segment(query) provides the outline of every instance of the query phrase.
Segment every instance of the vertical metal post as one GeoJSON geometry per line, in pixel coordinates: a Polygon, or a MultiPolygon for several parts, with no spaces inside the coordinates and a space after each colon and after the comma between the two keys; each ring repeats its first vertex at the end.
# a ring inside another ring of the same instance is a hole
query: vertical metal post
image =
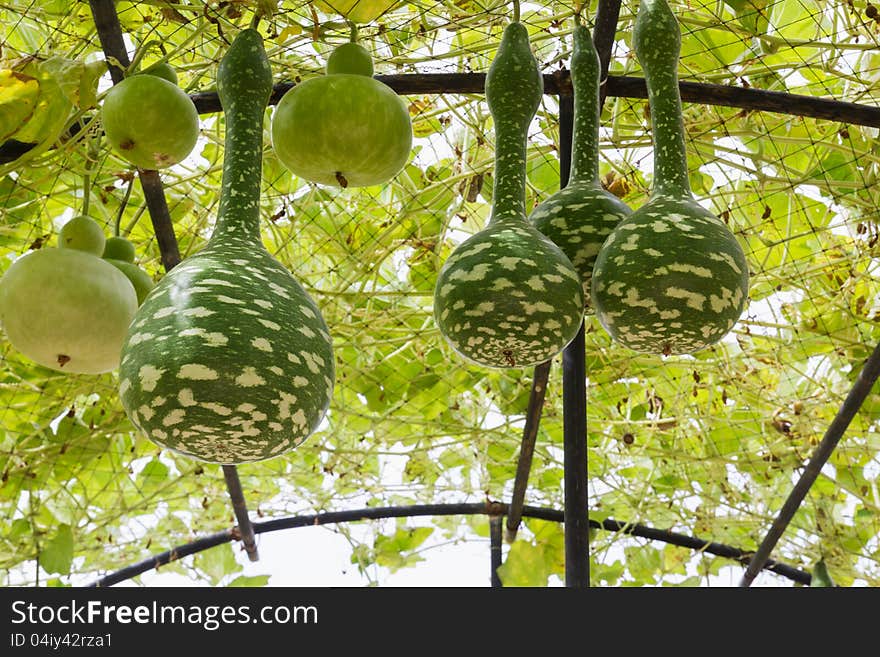
{"type": "Polygon", "coordinates": [[[503,586],[497,571],[502,564],[502,517],[497,515],[489,516],[490,530],[490,551],[491,573],[491,587],[498,588],[503,586]]]}
{"type": "MultiPolygon", "coordinates": [[[[586,386],[584,328],[583,323],[577,335],[562,353],[564,445],[564,504],[565,586],[579,588],[589,588],[589,529],[587,499],[586,386]]],[[[560,164],[561,188],[567,185],[570,173],[574,110],[572,92],[566,89],[559,94],[560,164]]]]}

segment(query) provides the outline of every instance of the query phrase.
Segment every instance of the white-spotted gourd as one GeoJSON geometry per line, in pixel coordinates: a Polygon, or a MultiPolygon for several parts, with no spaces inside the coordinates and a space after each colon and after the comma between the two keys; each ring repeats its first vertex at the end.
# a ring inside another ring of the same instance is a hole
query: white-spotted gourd
{"type": "Polygon", "coordinates": [[[148,295],[130,326],[119,372],[119,394],[130,421],[154,442],[196,459],[228,465],[272,458],[300,445],[317,427],[327,410],[334,383],[334,363],[331,338],[318,307],[291,274],[264,247],[260,237],[259,220],[263,119],[272,87],[272,75],[261,37],[255,29],[241,30],[219,63],[217,86],[225,117],[225,150],[218,219],[207,246],[171,270],[148,295]]]}
{"type": "Polygon", "coordinates": [[[499,368],[532,366],[549,360],[563,350],[580,328],[585,308],[580,276],[566,255],[528,221],[525,211],[527,132],[543,95],[543,79],[531,49],[527,30],[522,23],[515,21],[506,26],[498,49],[486,77],[485,92],[495,131],[495,172],[492,207],[488,226],[466,240],[455,249],[439,272],[434,294],[434,317],[442,335],[460,355],[480,365],[499,368]]]}
{"type": "Polygon", "coordinates": [[[530,215],[530,219],[540,231],[562,249],[580,274],[584,290],[586,311],[591,312],[590,287],[595,259],[606,238],[621,220],[631,214],[631,208],[613,194],[604,189],[599,178],[600,72],[599,58],[588,29],[583,24],[576,24],[573,35],[573,48],[570,66],[574,109],[570,175],[567,185],[538,205],[530,215]]]}
{"type": "Polygon", "coordinates": [[[664,0],[641,0],[633,32],[633,47],[644,72],[648,90],[654,146],[654,176],[651,198],[612,231],[596,258],[592,281],[592,299],[599,321],[617,342],[635,351],[665,355],[696,352],[721,340],[734,326],[741,314],[748,295],[749,279],[748,264],[740,244],[724,223],[695,200],[689,186],[677,70],[681,37],[678,22],[664,0]]]}

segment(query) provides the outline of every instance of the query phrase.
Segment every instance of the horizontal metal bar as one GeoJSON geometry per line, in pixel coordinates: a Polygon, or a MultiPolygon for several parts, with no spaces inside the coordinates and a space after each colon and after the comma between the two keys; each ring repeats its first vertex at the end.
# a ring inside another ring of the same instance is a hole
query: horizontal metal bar
{"type": "MultiPolygon", "coordinates": [[[[254,532],[258,534],[302,527],[378,519],[433,516],[472,515],[504,516],[508,510],[508,504],[496,502],[432,504],[390,507],[368,507],[354,510],[292,516],[253,523],[254,532]]],[[[696,537],[611,519],[599,521],[590,520],[590,527],[680,546],[745,563],[749,560],[751,553],[734,547],[709,541],[696,537]]],[[[105,587],[127,580],[176,560],[237,539],[236,533],[230,529],[212,534],[164,552],[104,576],[87,586],[92,587],[105,587]]],[[[809,585],[811,574],[789,565],[767,559],[763,568],[800,584],[809,585]]],[[[522,516],[560,523],[564,521],[563,510],[526,506],[522,516]]]]}

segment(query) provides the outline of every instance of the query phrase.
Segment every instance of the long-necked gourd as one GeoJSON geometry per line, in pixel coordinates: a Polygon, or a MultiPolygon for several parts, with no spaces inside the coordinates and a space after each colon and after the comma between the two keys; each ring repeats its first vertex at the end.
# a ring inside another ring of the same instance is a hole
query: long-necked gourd
{"type": "Polygon", "coordinates": [[[748,263],[738,242],[724,223],[695,200],[689,186],[677,70],[681,38],[679,23],[664,0],[641,0],[633,32],[633,45],[647,82],[654,147],[654,176],[651,198],[611,232],[597,257],[592,278],[592,299],[599,321],[617,342],[636,351],[665,355],[694,352],[720,341],[733,327],[741,315],[748,293],[749,280],[748,263]]]}
{"type": "Polygon", "coordinates": [[[578,22],[573,33],[573,47],[570,66],[574,108],[570,174],[567,185],[542,202],[532,211],[530,218],[537,228],[563,250],[580,274],[584,290],[586,311],[591,312],[590,290],[593,268],[598,252],[607,237],[620,221],[632,213],[631,208],[614,195],[603,188],[599,178],[600,74],[600,64],[598,55],[587,27],[578,22]]]}
{"type": "Polygon", "coordinates": [[[238,33],[219,64],[217,86],[225,117],[225,151],[217,222],[207,246],[172,269],[144,300],[128,331],[119,372],[119,394],[131,422],[154,442],[199,460],[228,465],[271,458],[296,447],[317,428],[328,407],[334,383],[334,363],[331,338],[318,307],[299,283],[262,245],[259,226],[264,112],[272,89],[272,75],[260,34],[250,27],[238,33]]]}
{"type": "Polygon", "coordinates": [[[525,192],[527,131],[540,103],[543,91],[543,79],[531,49],[527,30],[521,22],[513,21],[505,27],[499,47],[486,76],[485,92],[495,131],[495,173],[491,214],[487,227],[467,239],[454,250],[439,272],[434,295],[434,316],[442,335],[459,354],[480,365],[501,368],[533,366],[551,359],[573,339],[583,321],[584,301],[580,277],[567,256],[528,221],[525,211],[525,192]]]}

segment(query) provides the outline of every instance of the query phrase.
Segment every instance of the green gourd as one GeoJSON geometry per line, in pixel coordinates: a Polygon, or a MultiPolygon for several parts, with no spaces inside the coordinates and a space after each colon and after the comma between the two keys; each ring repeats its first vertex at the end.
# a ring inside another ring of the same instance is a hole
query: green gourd
{"type": "Polygon", "coordinates": [[[77,215],[70,220],[59,230],[58,247],[80,250],[100,257],[105,249],[106,239],[103,230],[99,223],[90,217],[83,215],[77,215]]]}
{"type": "Polygon", "coordinates": [[[112,258],[102,257],[104,261],[112,265],[126,276],[134,288],[137,296],[138,304],[142,304],[146,297],[152,290],[155,286],[155,283],[148,273],[134,263],[122,260],[112,258]]]}
{"type": "Polygon", "coordinates": [[[111,371],[119,366],[121,346],[138,305],[135,290],[126,276],[94,254],[80,249],[44,247],[27,253],[15,260],[0,280],[0,324],[7,339],[16,350],[40,365],[61,372],[72,374],[98,374],[111,371]]]}
{"type": "Polygon", "coordinates": [[[100,256],[105,259],[113,259],[131,263],[135,262],[136,252],[134,244],[126,238],[119,236],[106,237],[104,248],[100,256]]]}
{"type": "Polygon", "coordinates": [[[580,277],[566,254],[528,221],[525,210],[527,130],[537,111],[543,92],[543,79],[531,49],[527,30],[521,22],[513,21],[505,27],[499,47],[487,74],[485,84],[486,99],[493,119],[496,139],[493,202],[488,226],[466,240],[455,249],[439,272],[434,294],[434,317],[442,335],[459,354],[480,365],[499,368],[526,367],[547,361],[563,350],[580,328],[584,310],[584,297],[580,277]]]}
{"type": "Polygon", "coordinates": [[[532,211],[530,218],[537,228],[563,250],[580,274],[584,289],[586,310],[590,311],[590,286],[595,259],[606,238],[622,219],[633,213],[625,203],[603,188],[599,178],[600,70],[599,58],[588,29],[579,23],[574,30],[571,63],[571,77],[574,99],[574,113],[570,176],[566,186],[541,203],[532,211]]]}
{"type": "Polygon", "coordinates": [[[373,77],[372,54],[357,42],[338,45],[331,53],[326,64],[326,74],[310,78],[296,85],[286,92],[274,109],[270,129],[272,145],[278,160],[295,175],[310,182],[337,187],[362,187],[387,183],[401,171],[411,156],[413,132],[408,106],[398,94],[387,85],[373,77]]]}
{"type": "Polygon", "coordinates": [[[592,300],[600,323],[617,342],[635,351],[665,355],[694,352],[720,341],[734,326],[741,314],[748,295],[749,279],[748,263],[738,241],[724,223],[694,199],[689,185],[677,71],[681,37],[678,22],[664,0],[641,0],[633,32],[633,45],[647,82],[654,144],[654,178],[651,198],[611,232],[595,261],[592,283],[592,300]]]}
{"type": "Polygon", "coordinates": [[[327,410],[334,383],[335,368],[331,338],[318,307],[298,282],[262,245],[259,226],[264,115],[272,89],[272,75],[260,34],[250,27],[237,35],[218,65],[217,86],[225,117],[225,148],[218,220],[207,246],[175,267],[159,282],[138,310],[127,335],[119,372],[119,394],[130,421],[154,442],[196,459],[227,465],[273,458],[299,445],[316,429],[327,410]]]}

